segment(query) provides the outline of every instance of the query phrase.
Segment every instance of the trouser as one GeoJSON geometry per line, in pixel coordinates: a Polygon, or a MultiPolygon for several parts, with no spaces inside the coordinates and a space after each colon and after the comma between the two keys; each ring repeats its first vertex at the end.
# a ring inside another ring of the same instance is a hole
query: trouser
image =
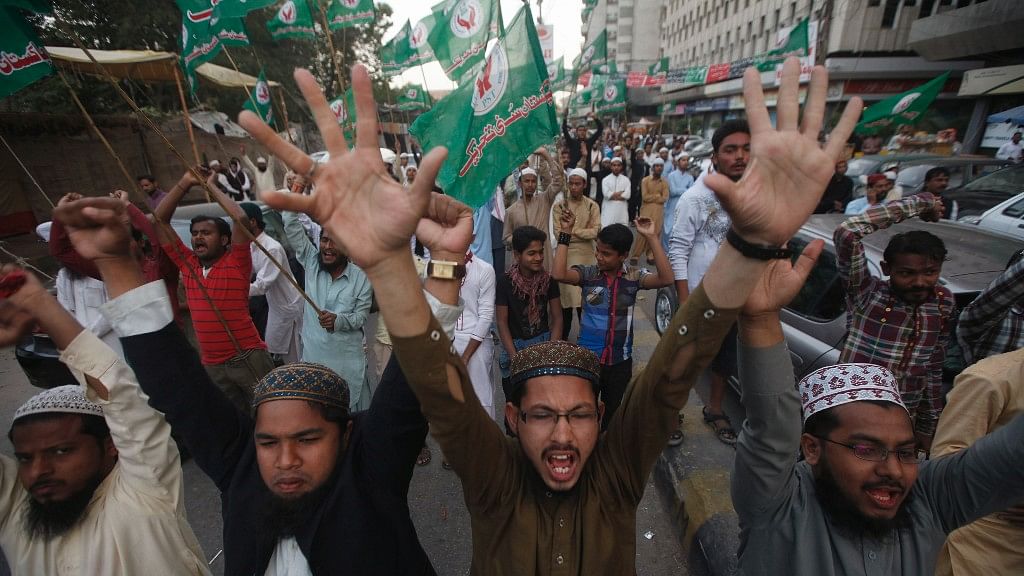
{"type": "Polygon", "coordinates": [[[602,431],[607,429],[608,424],[619,407],[632,375],[632,358],[614,364],[601,366],[601,370],[598,391],[600,400],[605,404],[605,409],[601,427],[602,431]]]}
{"type": "Polygon", "coordinates": [[[243,413],[250,415],[253,411],[253,391],[257,383],[261,379],[274,368],[274,364],[269,353],[261,349],[254,349],[245,351],[221,364],[209,365],[203,365],[210,378],[232,403],[243,413]]]}
{"type": "MultiPolygon", "coordinates": [[[[510,382],[510,368],[511,360],[503,346],[499,355],[499,366],[502,376],[502,387],[504,395],[507,401],[511,401],[513,391],[510,382]]],[[[513,345],[516,351],[521,350],[532,345],[550,340],[550,331],[538,335],[531,339],[513,339],[513,345]]],[[[510,436],[514,436],[511,430],[508,420],[505,418],[505,427],[506,433],[510,436]]]]}
{"type": "MultiPolygon", "coordinates": [[[[480,344],[466,366],[475,393],[481,405],[491,418],[495,418],[493,370],[493,342],[489,334],[480,344]]],[[[467,334],[456,333],[453,344],[460,355],[464,353],[469,344],[471,337],[467,334]]]]}
{"type": "Polygon", "coordinates": [[[575,310],[577,319],[581,318],[582,307],[577,307],[575,308],[563,308],[563,333],[562,340],[568,341],[572,326],[573,310],[575,310]]]}

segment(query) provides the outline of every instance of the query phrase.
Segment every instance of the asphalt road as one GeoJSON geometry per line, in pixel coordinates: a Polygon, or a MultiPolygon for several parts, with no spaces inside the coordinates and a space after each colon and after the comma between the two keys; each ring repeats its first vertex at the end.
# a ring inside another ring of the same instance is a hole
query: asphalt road
{"type": "MultiPolygon", "coordinates": [[[[441,467],[441,454],[436,444],[430,439],[434,458],[427,466],[416,469],[409,495],[413,519],[422,543],[440,576],[469,574],[471,547],[470,524],[457,476],[441,467]]],[[[661,497],[649,480],[637,517],[637,574],[641,576],[680,575],[688,574],[683,552],[661,497]]],[[[210,562],[214,574],[223,574],[220,502],[217,489],[190,460],[183,465],[188,518],[210,562]]],[[[29,385],[14,358],[13,348],[0,349],[0,430],[6,431],[16,408],[37,391],[29,385]]],[[[645,364],[658,338],[646,314],[639,310],[636,316],[636,358],[637,369],[645,364]]],[[[0,451],[7,455],[14,453],[4,434],[0,444],[0,451]]],[[[375,318],[371,318],[366,334],[373,334],[375,318]]],[[[0,563],[0,576],[9,574],[5,563],[0,563]]],[[[502,406],[503,398],[496,398],[495,405],[502,406]]],[[[646,298],[654,299],[652,291],[647,293],[646,298]]]]}

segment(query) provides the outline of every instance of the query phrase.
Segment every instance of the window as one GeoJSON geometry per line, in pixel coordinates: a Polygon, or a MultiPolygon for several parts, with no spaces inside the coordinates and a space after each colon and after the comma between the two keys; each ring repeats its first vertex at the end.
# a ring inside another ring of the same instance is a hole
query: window
{"type": "Polygon", "coordinates": [[[1009,217],[1015,218],[1019,218],[1024,216],[1024,199],[1015,202],[1003,210],[1002,214],[1009,217]]]}
{"type": "MultiPolygon", "coordinates": [[[[880,5],[881,0],[869,0],[868,5],[868,6],[872,7],[876,7],[880,5]]],[[[950,0],[943,0],[943,3],[948,4],[950,0]]]]}
{"type": "Polygon", "coordinates": [[[881,25],[882,28],[893,28],[895,23],[896,17],[899,10],[900,0],[886,0],[886,3],[884,7],[881,25]]]}
{"type": "MultiPolygon", "coordinates": [[[[823,322],[834,320],[845,314],[845,289],[839,274],[837,259],[835,254],[830,247],[826,246],[809,276],[798,294],[787,307],[790,311],[812,320],[823,322]]],[[[793,252],[794,262],[809,242],[808,238],[799,235],[790,240],[788,246],[793,252]]]]}
{"type": "Polygon", "coordinates": [[[930,16],[932,12],[934,5],[934,0],[922,0],[918,18],[924,18],[930,16]]]}

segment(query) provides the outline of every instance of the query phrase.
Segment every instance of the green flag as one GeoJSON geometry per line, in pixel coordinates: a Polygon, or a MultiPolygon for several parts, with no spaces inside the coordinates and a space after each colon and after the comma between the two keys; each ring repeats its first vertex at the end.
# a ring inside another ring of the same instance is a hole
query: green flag
{"type": "Polygon", "coordinates": [[[430,35],[435,25],[436,19],[435,15],[432,13],[415,24],[411,28],[409,39],[410,48],[414,50],[415,54],[411,58],[410,65],[419,65],[432,61],[436,59],[432,48],[429,42],[430,35]]]}
{"type": "Polygon", "coordinates": [[[24,19],[22,13],[15,9],[0,7],[0,98],[6,97],[52,73],[53,65],[41,42],[32,28],[24,19]]]}
{"type": "Polygon", "coordinates": [[[276,41],[284,39],[298,39],[315,40],[314,19],[307,0],[286,0],[278,10],[274,17],[266,23],[272,38],[276,41]]]}
{"type": "Polygon", "coordinates": [[[421,111],[430,109],[432,105],[430,96],[426,90],[417,85],[410,85],[400,92],[397,101],[395,109],[402,111],[421,111]]]}
{"type": "Polygon", "coordinates": [[[684,84],[703,84],[707,74],[708,66],[693,66],[686,69],[683,80],[684,84]]]}
{"type": "Polygon", "coordinates": [[[273,5],[278,0],[220,0],[219,1],[214,0],[215,18],[244,18],[249,12],[273,5]]]}
{"type": "Polygon", "coordinates": [[[669,57],[663,57],[651,65],[648,69],[648,76],[655,76],[663,74],[667,74],[669,67],[669,57]]]}
{"type": "Polygon", "coordinates": [[[613,79],[609,78],[603,84],[600,94],[600,99],[596,102],[595,111],[600,114],[624,111],[626,104],[626,83],[625,79],[613,79]]]}
{"type": "Polygon", "coordinates": [[[618,73],[617,68],[617,64],[615,61],[611,61],[593,65],[592,73],[596,75],[614,75],[618,73]]]}
{"type": "Polygon", "coordinates": [[[336,30],[361,24],[372,23],[375,18],[375,14],[373,0],[333,0],[330,5],[327,14],[328,24],[329,30],[336,30]]]}
{"type": "Polygon", "coordinates": [[[885,127],[915,124],[935,99],[948,79],[950,73],[946,72],[938,77],[924,84],[906,92],[892,96],[873,105],[863,112],[860,123],[856,126],[855,131],[859,133],[875,133],[881,128],[885,127]]]}
{"type": "Polygon", "coordinates": [[[574,60],[574,69],[581,71],[590,70],[593,65],[600,64],[607,61],[607,32],[603,30],[596,38],[585,46],[580,55],[574,60]]]}
{"type": "Polygon", "coordinates": [[[500,11],[493,0],[448,0],[433,7],[432,12],[435,22],[427,41],[445,73],[450,79],[457,80],[469,69],[484,59],[486,46],[490,38],[496,33],[500,20],[500,11]]]}
{"type": "Polygon", "coordinates": [[[176,0],[182,15],[183,28],[182,33],[181,63],[192,94],[195,90],[194,70],[200,65],[211,60],[219,53],[223,46],[244,46],[249,44],[248,38],[242,18],[223,18],[217,19],[213,17],[214,7],[211,0],[176,0]]]}
{"type": "Polygon", "coordinates": [[[353,142],[354,126],[356,118],[356,111],[352,89],[349,87],[346,91],[343,97],[338,97],[333,99],[329,102],[329,106],[343,130],[344,136],[349,142],[353,142]]]}
{"type": "Polygon", "coordinates": [[[35,13],[46,14],[51,14],[53,11],[52,0],[0,0],[0,8],[15,8],[35,13]]]}
{"type": "Polygon", "coordinates": [[[382,71],[388,75],[394,75],[400,73],[410,65],[409,62],[417,56],[417,52],[410,44],[411,27],[409,21],[406,22],[395,36],[388,42],[382,46],[380,53],[382,65],[382,71]]]}
{"type": "Polygon", "coordinates": [[[251,111],[261,118],[266,124],[270,125],[273,121],[273,113],[270,86],[266,80],[264,71],[261,69],[257,82],[248,98],[243,106],[244,109],[251,111]]]}
{"type": "Polygon", "coordinates": [[[529,6],[523,5],[487,56],[485,66],[473,82],[462,84],[446,97],[435,104],[433,109],[417,119],[410,130],[426,150],[438,146],[448,147],[449,155],[438,176],[439,185],[450,195],[475,208],[482,206],[493,194],[494,186],[540,145],[551,142],[559,132],[541,48],[529,6]]]}
{"type": "Polygon", "coordinates": [[[786,57],[791,56],[803,57],[809,55],[808,25],[809,20],[804,18],[790,30],[785,41],[779,47],[754,57],[758,71],[766,71],[775,70],[776,65],[784,61],[786,57]]]}

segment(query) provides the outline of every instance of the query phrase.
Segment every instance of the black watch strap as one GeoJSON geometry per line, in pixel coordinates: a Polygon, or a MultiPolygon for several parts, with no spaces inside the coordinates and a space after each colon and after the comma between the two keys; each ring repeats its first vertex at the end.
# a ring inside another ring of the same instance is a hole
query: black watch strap
{"type": "Polygon", "coordinates": [[[792,251],[786,248],[782,248],[755,244],[748,242],[739,236],[734,229],[730,229],[726,236],[726,240],[737,250],[744,256],[749,258],[768,261],[778,259],[787,259],[791,257],[792,251]]]}

